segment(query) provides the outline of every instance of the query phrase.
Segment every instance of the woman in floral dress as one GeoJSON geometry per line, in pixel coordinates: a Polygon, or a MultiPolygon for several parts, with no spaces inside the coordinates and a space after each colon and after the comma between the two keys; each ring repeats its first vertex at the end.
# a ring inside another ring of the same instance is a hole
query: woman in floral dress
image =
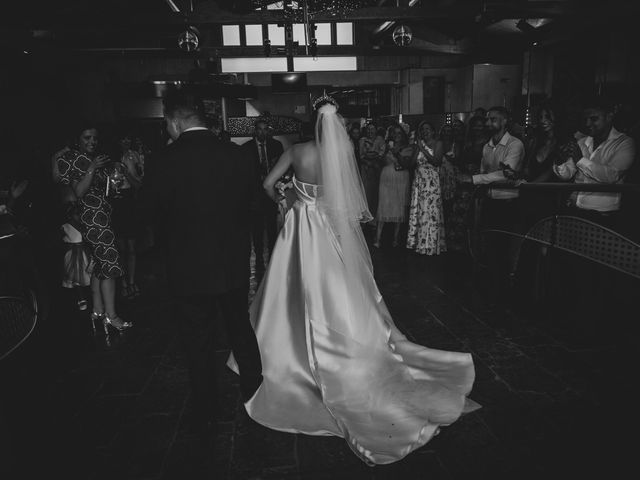
{"type": "Polygon", "coordinates": [[[92,322],[99,320],[104,324],[105,332],[109,324],[120,331],[133,325],[118,316],[115,305],[115,297],[116,279],[123,275],[123,269],[115,243],[115,238],[111,223],[111,206],[107,199],[107,187],[109,178],[105,168],[111,162],[107,155],[97,155],[98,130],[89,124],[80,130],[77,147],[64,152],[57,160],[61,183],[71,185],[78,199],[79,213],[83,239],[90,247],[94,262],[91,280],[91,285],[93,304],[92,322]]]}
{"type": "Polygon", "coordinates": [[[417,145],[418,149],[415,172],[411,193],[409,220],[409,227],[407,239],[407,248],[414,250],[419,254],[430,255],[437,255],[446,251],[445,233],[440,180],[438,169],[442,162],[443,152],[442,143],[435,139],[435,128],[428,121],[422,121],[417,128],[417,145]]]}

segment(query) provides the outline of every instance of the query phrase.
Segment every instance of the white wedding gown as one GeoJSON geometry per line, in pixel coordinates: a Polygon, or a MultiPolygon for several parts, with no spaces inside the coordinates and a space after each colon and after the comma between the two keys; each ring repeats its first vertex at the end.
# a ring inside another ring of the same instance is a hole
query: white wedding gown
{"type": "MultiPolygon", "coordinates": [[[[355,312],[351,296],[356,286],[346,284],[345,266],[339,244],[327,218],[316,205],[318,187],[293,179],[298,199],[287,214],[268,267],[250,308],[250,317],[256,333],[262,360],[264,381],[255,394],[246,404],[247,413],[258,423],[276,430],[314,435],[332,435],[343,437],[358,456],[368,464],[386,464],[399,460],[431,439],[441,426],[453,423],[465,412],[478,407],[467,398],[475,378],[474,365],[470,354],[431,349],[411,342],[396,328],[371,273],[363,279],[364,302],[359,302],[355,312]]],[[[227,364],[237,373],[237,366],[232,355],[227,364]]]]}

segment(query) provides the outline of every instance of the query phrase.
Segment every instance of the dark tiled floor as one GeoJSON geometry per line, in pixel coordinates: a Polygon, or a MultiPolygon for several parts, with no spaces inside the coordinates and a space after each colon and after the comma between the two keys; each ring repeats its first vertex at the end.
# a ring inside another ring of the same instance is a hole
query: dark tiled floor
{"type": "Polygon", "coordinates": [[[601,318],[595,337],[580,321],[556,314],[540,304],[520,302],[520,308],[487,305],[480,291],[486,280],[472,272],[468,259],[451,253],[437,258],[421,258],[401,249],[384,248],[373,252],[377,281],[396,322],[412,340],[437,348],[473,352],[478,376],[471,397],[484,407],[446,428],[428,444],[396,464],[368,468],[354,456],[342,439],[288,434],[269,430],[250,421],[242,408],[235,376],[223,366],[228,353],[221,333],[218,356],[224,399],[215,447],[204,445],[185,428],[189,407],[187,372],[174,335],[160,262],[150,252],[140,258],[142,297],[126,304],[122,315],[135,321],[135,328],[123,335],[92,334],[87,314],[74,311],[67,291],[57,291],[52,300],[52,315],[23,349],[4,362],[2,437],[1,454],[7,456],[0,468],[15,467],[5,478],[44,478],[42,473],[80,479],[337,479],[579,478],[589,474],[606,474],[611,479],[632,457],[625,433],[635,434],[632,391],[635,374],[634,342],[623,327],[634,315],[601,318]]]}

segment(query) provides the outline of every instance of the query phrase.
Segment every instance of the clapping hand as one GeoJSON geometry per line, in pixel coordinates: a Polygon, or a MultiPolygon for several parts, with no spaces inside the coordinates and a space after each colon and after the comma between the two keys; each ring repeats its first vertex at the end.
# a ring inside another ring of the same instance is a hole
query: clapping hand
{"type": "Polygon", "coordinates": [[[109,156],[104,154],[101,154],[92,160],[90,169],[91,168],[95,169],[97,168],[101,168],[107,165],[111,160],[109,156]]]}

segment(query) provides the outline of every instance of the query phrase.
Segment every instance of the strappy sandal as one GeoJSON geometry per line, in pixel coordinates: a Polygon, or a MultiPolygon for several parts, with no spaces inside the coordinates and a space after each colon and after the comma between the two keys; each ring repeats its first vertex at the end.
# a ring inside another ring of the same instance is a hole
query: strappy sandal
{"type": "Polygon", "coordinates": [[[121,332],[133,326],[133,323],[125,321],[118,316],[110,317],[104,313],[103,321],[104,333],[108,335],[108,326],[110,326],[121,332]]]}
{"type": "Polygon", "coordinates": [[[96,322],[99,321],[102,323],[104,319],[105,314],[103,313],[98,313],[94,311],[90,314],[90,319],[93,333],[95,336],[97,332],[96,329],[96,322]]]}

